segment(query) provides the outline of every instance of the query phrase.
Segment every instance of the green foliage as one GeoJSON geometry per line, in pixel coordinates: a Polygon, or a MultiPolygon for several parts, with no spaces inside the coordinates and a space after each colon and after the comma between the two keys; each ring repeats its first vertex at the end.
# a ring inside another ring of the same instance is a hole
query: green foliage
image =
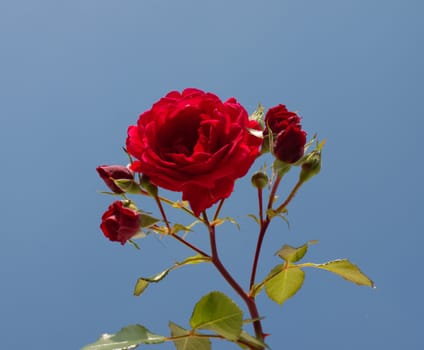
{"type": "Polygon", "coordinates": [[[163,336],[152,333],[142,325],[133,325],[122,328],[118,333],[112,335],[108,334],[104,334],[94,343],[87,345],[80,350],[123,350],[132,349],[136,347],[141,344],[155,344],[162,343],[167,339],[163,336]]]}
{"type": "Polygon", "coordinates": [[[304,279],[304,272],[300,268],[295,265],[287,264],[282,264],[275,266],[265,280],[265,284],[264,282],[266,292],[270,299],[271,299],[279,304],[283,304],[286,300],[290,298],[297,293],[298,290],[302,287],[304,279]]]}
{"type": "Polygon", "coordinates": [[[177,350],[211,350],[211,341],[207,338],[185,329],[172,322],[169,322],[169,327],[171,331],[171,335],[174,343],[177,350]]]}
{"type": "Polygon", "coordinates": [[[171,271],[183,266],[187,265],[196,264],[204,262],[210,262],[210,258],[199,255],[197,255],[190,257],[186,258],[183,262],[176,262],[175,265],[151,277],[141,277],[138,279],[134,288],[133,294],[136,296],[140,296],[149,285],[151,283],[156,283],[161,281],[171,271]]]}
{"type": "Polygon", "coordinates": [[[216,226],[214,227],[224,224],[222,223],[228,222],[236,226],[238,230],[240,230],[240,226],[236,220],[234,218],[230,217],[226,217],[222,218],[218,218],[211,222],[211,225],[216,226]]]}
{"type": "Polygon", "coordinates": [[[249,348],[245,345],[243,345],[247,343],[251,346],[252,345],[259,349],[266,348],[264,347],[268,348],[268,346],[263,342],[252,336],[244,331],[242,331],[239,337],[238,342],[239,346],[244,349],[248,349],[249,348]]]}
{"type": "Polygon", "coordinates": [[[256,215],[252,214],[247,214],[247,216],[254,220],[258,225],[260,225],[260,221],[258,217],[256,215]]]}
{"type": "Polygon", "coordinates": [[[322,264],[312,264],[314,263],[303,264],[306,266],[314,267],[332,272],[342,277],[348,281],[352,282],[358,285],[364,286],[368,286],[374,288],[374,282],[370,279],[355,265],[346,259],[338,259],[340,260],[335,260],[322,264]]]}
{"type": "Polygon", "coordinates": [[[243,317],[242,310],[227,296],[221,292],[215,291],[204,296],[195,306],[190,320],[190,324],[193,329],[204,329],[211,330],[231,341],[237,341],[241,333],[242,329],[243,317]]]}
{"type": "Polygon", "coordinates": [[[286,208],[284,208],[280,211],[277,211],[271,208],[266,211],[267,216],[271,219],[275,218],[273,217],[278,217],[282,219],[287,224],[288,228],[290,228],[290,224],[287,218],[283,213],[287,213],[288,212],[286,208]]]}
{"type": "Polygon", "coordinates": [[[277,159],[276,158],[273,164],[273,171],[279,175],[277,176],[283,176],[290,171],[291,167],[291,164],[289,164],[277,159]]]}
{"type": "Polygon", "coordinates": [[[314,240],[310,240],[312,241],[309,241],[305,244],[301,246],[296,248],[286,244],[284,244],[282,248],[274,254],[278,256],[286,261],[291,263],[296,262],[300,260],[304,257],[307,252],[309,245],[318,243],[314,240]]]}

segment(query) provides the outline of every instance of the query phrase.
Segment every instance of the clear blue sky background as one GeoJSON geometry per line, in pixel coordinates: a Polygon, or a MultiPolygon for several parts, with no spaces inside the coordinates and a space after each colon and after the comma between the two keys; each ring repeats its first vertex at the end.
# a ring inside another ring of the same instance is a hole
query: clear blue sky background
{"type": "MultiPolygon", "coordinates": [[[[312,238],[321,242],[310,249],[309,260],[320,262],[347,256],[374,279],[378,289],[360,288],[326,272],[308,270],[304,288],[281,308],[261,295],[258,302],[266,331],[273,335],[267,339],[273,349],[421,349],[424,343],[421,333],[424,316],[422,266],[423,247],[422,210],[423,206],[422,153],[424,57],[423,48],[423,2],[418,0],[226,1],[148,0],[126,1],[99,0],[47,1],[0,1],[0,150],[1,154],[0,251],[0,349],[50,349],[73,350],[96,340],[102,332],[112,333],[129,324],[142,323],[154,332],[167,334],[168,319],[187,327],[193,304],[204,294],[213,289],[224,290],[242,305],[211,267],[200,265],[174,272],[162,284],[150,287],[140,299],[131,295],[137,277],[151,275],[192,253],[167,239],[148,238],[141,242],[141,251],[107,241],[99,230],[100,216],[113,199],[95,192],[105,189],[94,168],[100,164],[126,163],[123,147],[128,125],[135,123],[138,115],[169,90],[196,87],[216,93],[224,99],[235,95],[251,113],[259,100],[267,107],[283,102],[302,115],[305,129],[327,139],[321,174],[306,184],[289,209],[290,232],[283,222],[274,223],[265,243],[259,274],[263,277],[278,260],[272,254],[284,243],[299,245],[312,238]]],[[[230,225],[222,226],[218,238],[224,261],[241,282],[246,283],[256,229],[242,214],[256,211],[255,195],[247,179],[238,183],[235,195],[225,209],[241,221],[241,232],[230,225]]],[[[207,249],[204,230],[189,236],[207,249]]],[[[154,204],[142,198],[138,206],[154,212],[154,204]]],[[[215,349],[236,349],[235,345],[219,343],[215,349]]],[[[173,349],[172,344],[161,344],[154,348],[173,349]]],[[[285,185],[287,191],[295,177],[289,177],[285,185]]]]}

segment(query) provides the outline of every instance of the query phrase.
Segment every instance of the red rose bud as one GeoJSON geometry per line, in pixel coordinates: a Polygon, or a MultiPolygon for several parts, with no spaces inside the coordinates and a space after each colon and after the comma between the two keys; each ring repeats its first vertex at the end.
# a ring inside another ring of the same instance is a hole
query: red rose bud
{"type": "Polygon", "coordinates": [[[109,206],[109,207],[102,217],[102,221],[100,227],[105,236],[110,240],[119,242],[123,245],[136,234],[137,234],[140,228],[140,216],[139,212],[129,207],[124,206],[123,201],[116,201],[109,206]]]}
{"type": "Polygon", "coordinates": [[[265,119],[265,123],[266,127],[263,135],[267,135],[270,129],[273,134],[277,134],[283,131],[290,125],[292,125],[300,127],[300,117],[294,112],[288,111],[285,105],[280,104],[276,106],[269,109],[266,114],[265,119]]]}
{"type": "Polygon", "coordinates": [[[101,165],[96,168],[99,175],[108,187],[115,193],[120,194],[125,192],[115,184],[114,180],[127,179],[132,180],[134,179],[132,171],[126,167],[119,165],[101,165]]]}
{"type": "Polygon", "coordinates": [[[277,159],[284,162],[291,164],[296,162],[303,156],[304,152],[304,147],[306,143],[306,133],[300,127],[291,125],[277,135],[277,138],[274,144],[273,152],[277,159]]]}

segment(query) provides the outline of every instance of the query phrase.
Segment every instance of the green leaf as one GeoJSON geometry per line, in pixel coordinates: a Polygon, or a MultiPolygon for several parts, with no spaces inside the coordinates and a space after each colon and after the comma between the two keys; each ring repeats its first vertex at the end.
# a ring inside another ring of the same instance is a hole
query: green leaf
{"type": "Polygon", "coordinates": [[[177,350],[211,350],[211,343],[209,338],[204,337],[200,337],[194,333],[187,330],[183,328],[172,322],[169,322],[169,327],[171,331],[171,337],[181,338],[173,340],[173,341],[177,350]]]}
{"type": "Polygon", "coordinates": [[[243,330],[239,337],[239,340],[238,344],[241,348],[248,349],[249,349],[249,347],[243,344],[248,343],[249,345],[253,345],[256,348],[260,349],[265,348],[269,348],[265,343],[252,336],[246,332],[244,331],[243,330]]]}
{"type": "Polygon", "coordinates": [[[184,261],[180,262],[176,262],[174,269],[181,266],[193,264],[198,264],[204,262],[210,262],[211,260],[211,258],[210,257],[206,257],[202,255],[198,254],[199,255],[192,256],[185,259],[184,261]]]}
{"type": "Polygon", "coordinates": [[[242,310],[228,297],[224,293],[215,291],[204,296],[195,306],[190,320],[190,324],[193,329],[206,329],[211,330],[229,340],[233,341],[237,340],[242,330],[242,325],[243,319],[242,310]]]}
{"type": "Polygon", "coordinates": [[[135,287],[134,288],[133,295],[136,296],[140,296],[145,290],[149,285],[150,283],[144,279],[143,278],[139,278],[136,283],[135,287]]]}
{"type": "Polygon", "coordinates": [[[373,288],[375,287],[373,281],[366,276],[358,267],[346,259],[340,259],[321,264],[313,264],[313,267],[315,267],[329,271],[334,273],[340,276],[349,281],[358,284],[356,285],[368,286],[373,288]]]}
{"type": "Polygon", "coordinates": [[[134,290],[133,295],[138,296],[148,287],[149,283],[156,283],[161,281],[173,268],[174,267],[171,267],[151,277],[140,277],[137,281],[134,290]]]}
{"type": "Polygon", "coordinates": [[[309,245],[318,243],[314,240],[310,240],[312,241],[309,241],[305,244],[301,246],[296,248],[286,244],[284,244],[282,248],[274,254],[276,255],[288,262],[296,262],[302,259],[306,253],[308,249],[309,245]]]}
{"type": "Polygon", "coordinates": [[[229,222],[233,224],[240,230],[240,226],[237,221],[233,218],[229,217],[224,217],[226,218],[218,218],[211,222],[211,225],[218,226],[226,222],[229,222]]]}
{"type": "Polygon", "coordinates": [[[178,223],[174,225],[173,226],[171,230],[172,233],[175,234],[181,231],[187,232],[191,232],[192,231],[190,227],[178,223]]]}
{"type": "Polygon", "coordinates": [[[284,220],[290,230],[290,224],[287,218],[283,213],[287,213],[288,212],[286,208],[283,208],[281,212],[277,212],[277,211],[271,208],[267,210],[266,213],[269,218],[272,219],[275,217],[279,217],[284,220]]]}
{"type": "Polygon", "coordinates": [[[260,221],[258,217],[256,215],[252,214],[248,214],[247,216],[251,218],[259,225],[260,225],[260,221]]]}
{"type": "Polygon", "coordinates": [[[281,264],[274,267],[266,279],[265,286],[266,292],[270,299],[280,304],[282,304],[288,299],[295,295],[300,288],[303,284],[304,278],[304,272],[298,267],[294,265],[281,264]]]}
{"type": "Polygon", "coordinates": [[[138,279],[134,288],[133,295],[138,296],[143,293],[150,283],[159,283],[162,279],[166,277],[169,272],[185,265],[202,263],[203,262],[211,262],[211,257],[205,257],[201,255],[196,255],[187,258],[181,262],[176,262],[175,265],[151,277],[141,277],[138,279]]]}
{"type": "Polygon", "coordinates": [[[167,339],[163,336],[152,333],[147,329],[144,326],[136,324],[138,325],[131,325],[123,328],[117,333],[113,335],[107,334],[103,334],[99,339],[99,340],[82,348],[81,350],[124,350],[136,348],[139,344],[155,344],[162,343],[167,339]]]}

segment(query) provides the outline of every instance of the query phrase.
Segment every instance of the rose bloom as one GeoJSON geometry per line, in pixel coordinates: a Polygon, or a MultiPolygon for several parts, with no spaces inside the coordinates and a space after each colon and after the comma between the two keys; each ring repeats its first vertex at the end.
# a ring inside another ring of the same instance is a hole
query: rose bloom
{"type": "Polygon", "coordinates": [[[301,118],[294,112],[288,111],[285,105],[280,104],[273,107],[268,110],[265,116],[265,123],[267,127],[264,131],[266,135],[268,132],[268,127],[272,132],[273,134],[277,134],[282,131],[286,129],[290,125],[296,125],[300,127],[300,122],[301,118]]]}
{"type": "Polygon", "coordinates": [[[262,139],[250,133],[249,129],[262,130],[257,122],[249,119],[246,111],[233,97],[223,103],[216,95],[196,89],[188,88],[181,93],[176,91],[171,92],[154,104],[151,109],[140,115],[137,125],[129,127],[126,145],[129,153],[137,159],[131,165],[132,170],[147,175],[152,183],[169,190],[182,192],[182,199],[188,201],[196,216],[219,200],[229,197],[233,190],[235,180],[245,175],[258,155],[262,139]]]}
{"type": "Polygon", "coordinates": [[[102,221],[100,227],[106,237],[113,241],[118,241],[123,245],[136,234],[137,234],[140,228],[140,216],[138,212],[128,207],[125,207],[122,201],[116,201],[109,206],[109,207],[102,217],[102,221]]]}
{"type": "Polygon", "coordinates": [[[290,164],[297,162],[304,155],[304,147],[306,143],[306,132],[302,130],[300,122],[301,118],[295,113],[287,110],[285,105],[280,104],[269,109],[265,117],[265,123],[267,127],[264,131],[264,136],[268,135],[269,130],[272,132],[274,141],[273,148],[273,152],[277,159],[290,164]]]}
{"type": "Polygon", "coordinates": [[[133,173],[126,167],[119,165],[101,165],[96,168],[99,175],[108,187],[115,193],[119,194],[124,193],[114,182],[114,180],[125,179],[133,179],[133,173]]]}
{"type": "Polygon", "coordinates": [[[297,162],[303,156],[304,152],[304,147],[306,143],[306,133],[300,127],[296,126],[289,125],[286,129],[278,134],[276,140],[274,144],[273,151],[276,158],[287,163],[291,164],[297,162]]]}

